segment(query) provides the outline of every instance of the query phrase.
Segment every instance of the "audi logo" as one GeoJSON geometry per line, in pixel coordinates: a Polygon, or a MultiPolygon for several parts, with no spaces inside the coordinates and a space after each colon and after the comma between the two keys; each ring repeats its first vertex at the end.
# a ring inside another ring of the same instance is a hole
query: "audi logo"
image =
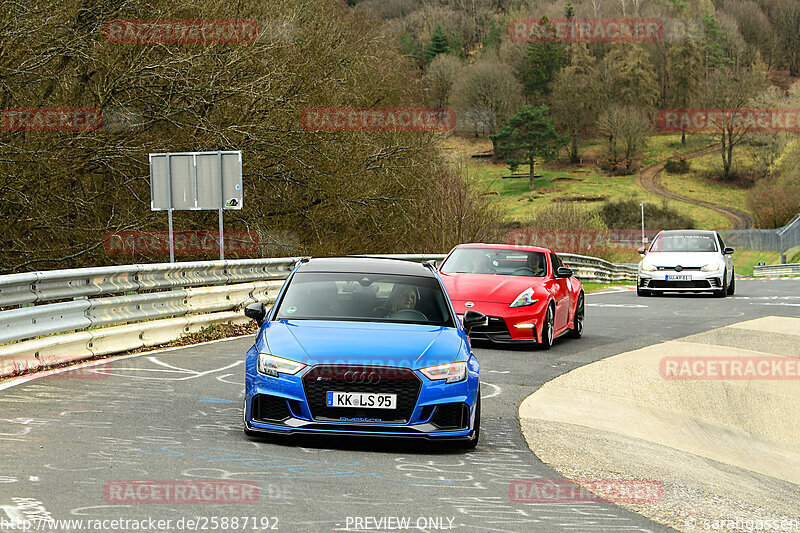
{"type": "Polygon", "coordinates": [[[343,378],[346,383],[371,384],[378,384],[381,380],[380,375],[376,372],[372,372],[346,371],[343,378]]]}

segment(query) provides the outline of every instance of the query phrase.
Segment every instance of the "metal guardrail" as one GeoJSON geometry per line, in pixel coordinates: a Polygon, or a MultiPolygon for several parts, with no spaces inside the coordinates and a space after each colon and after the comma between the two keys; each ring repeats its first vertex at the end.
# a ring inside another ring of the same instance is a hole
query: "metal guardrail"
{"type": "Polygon", "coordinates": [[[800,263],[793,263],[789,264],[773,265],[753,266],[753,277],[766,277],[789,276],[800,276],[800,263]]]}
{"type": "MultiPolygon", "coordinates": [[[[284,280],[300,258],[285,258],[155,264],[142,264],[37,272],[0,276],[0,376],[88,357],[111,354],[161,344],[216,323],[240,323],[248,321],[240,311],[243,306],[256,301],[272,304],[284,280]]],[[[626,265],[616,265],[600,259],[572,254],[561,254],[562,259],[573,268],[577,277],[584,281],[604,281],[635,280],[637,268],[626,265]]],[[[378,256],[418,261],[442,261],[444,254],[388,254],[378,256]]]]}

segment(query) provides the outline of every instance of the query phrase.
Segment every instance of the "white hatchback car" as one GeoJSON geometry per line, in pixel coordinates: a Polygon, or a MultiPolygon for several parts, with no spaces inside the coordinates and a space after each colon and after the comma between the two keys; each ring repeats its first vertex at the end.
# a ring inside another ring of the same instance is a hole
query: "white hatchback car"
{"type": "Polygon", "coordinates": [[[659,232],[647,250],[640,248],[638,252],[644,256],[638,267],[637,295],[646,296],[654,293],[671,291],[692,292],[713,291],[718,298],[734,294],[735,288],[734,265],[731,255],[735,249],[726,247],[718,232],[703,230],[671,230],[659,232]]]}

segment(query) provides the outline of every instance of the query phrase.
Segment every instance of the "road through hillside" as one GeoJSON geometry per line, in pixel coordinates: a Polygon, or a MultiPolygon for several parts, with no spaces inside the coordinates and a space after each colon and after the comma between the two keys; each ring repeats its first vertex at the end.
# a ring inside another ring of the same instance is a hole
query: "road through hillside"
{"type": "MultiPolygon", "coordinates": [[[[637,177],[637,183],[646,191],[653,194],[675,200],[711,209],[723,215],[731,221],[731,229],[750,229],[755,225],[751,215],[740,210],[706,201],[697,200],[680,195],[665,188],[661,183],[660,176],[666,164],[666,160],[643,169],[637,177]]],[[[689,159],[721,151],[719,147],[713,146],[690,153],[684,156],[689,159]]]]}

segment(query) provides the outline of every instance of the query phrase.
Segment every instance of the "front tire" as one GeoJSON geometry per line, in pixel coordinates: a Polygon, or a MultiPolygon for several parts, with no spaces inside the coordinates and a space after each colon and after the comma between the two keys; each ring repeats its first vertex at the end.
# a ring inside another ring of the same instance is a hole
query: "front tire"
{"type": "Polygon", "coordinates": [[[641,297],[645,296],[649,296],[652,294],[648,290],[640,288],[642,280],[640,279],[638,283],[637,282],[636,292],[637,296],[641,297]]]}
{"type": "Polygon", "coordinates": [[[721,282],[721,289],[714,292],[714,296],[718,298],[724,298],[728,293],[728,288],[726,285],[727,274],[727,270],[725,270],[722,277],[721,282]]]}
{"type": "Polygon", "coordinates": [[[735,294],[735,272],[732,274],[732,278],[727,290],[727,295],[731,296],[735,294]]]}
{"type": "Polygon", "coordinates": [[[548,306],[544,322],[542,327],[541,340],[539,347],[543,350],[548,350],[551,348],[554,341],[554,312],[552,304],[548,306]]]}
{"type": "Polygon", "coordinates": [[[569,337],[576,339],[581,338],[583,330],[585,313],[584,294],[580,293],[576,307],[575,315],[573,319],[573,327],[569,333],[569,337]]]}

